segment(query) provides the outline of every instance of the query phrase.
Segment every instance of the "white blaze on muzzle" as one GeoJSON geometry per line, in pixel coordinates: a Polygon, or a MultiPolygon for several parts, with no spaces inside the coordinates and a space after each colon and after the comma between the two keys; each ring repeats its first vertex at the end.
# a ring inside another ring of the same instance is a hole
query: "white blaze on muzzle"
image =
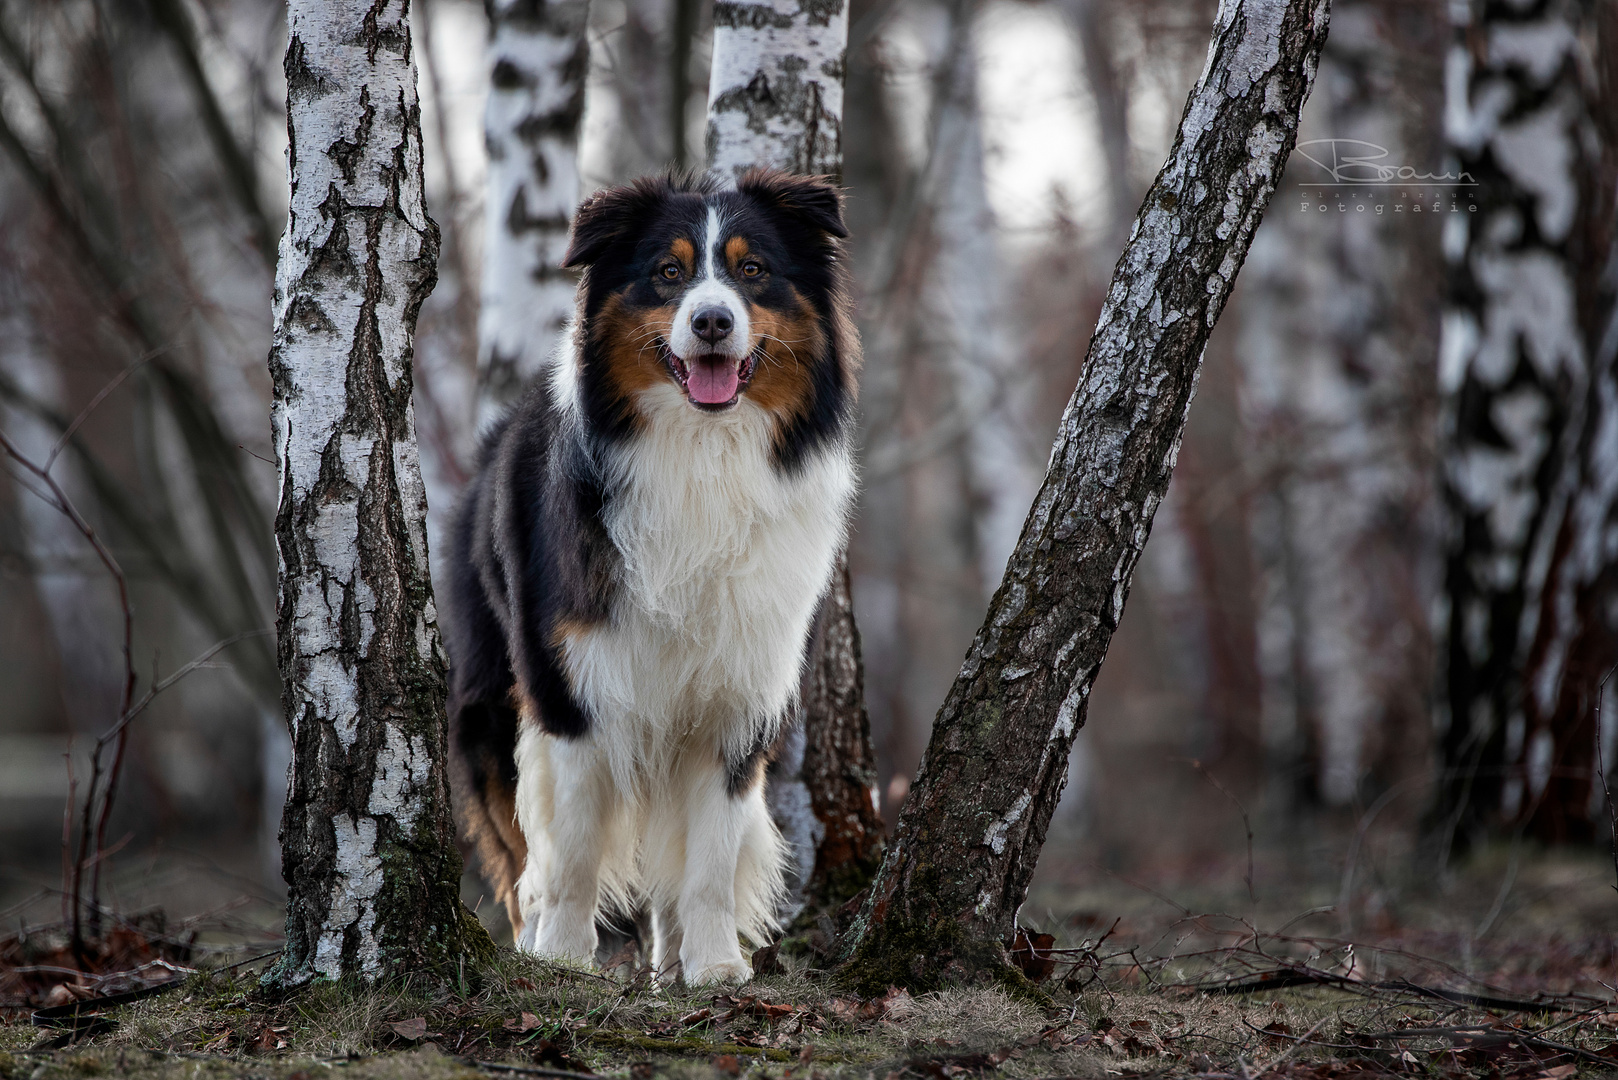
{"type": "Polygon", "coordinates": [[[695,273],[675,315],[670,347],[686,374],[686,390],[692,401],[704,405],[723,405],[737,397],[753,346],[747,306],[726,275],[723,253],[724,231],[717,209],[709,208],[700,245],[695,273]],[[708,337],[699,333],[698,320],[705,320],[708,337]],[[728,329],[716,335],[715,328],[723,325],[728,319],[728,329]]]}

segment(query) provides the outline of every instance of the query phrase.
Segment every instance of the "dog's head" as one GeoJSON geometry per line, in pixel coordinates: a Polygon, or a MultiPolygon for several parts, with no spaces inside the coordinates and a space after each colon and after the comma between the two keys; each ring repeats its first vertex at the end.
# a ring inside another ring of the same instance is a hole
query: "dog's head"
{"type": "Polygon", "coordinates": [[[822,180],[757,169],[743,176],[735,190],[721,190],[711,181],[666,177],[602,191],[580,206],[564,266],[589,268],[581,285],[581,386],[587,411],[611,428],[636,424],[641,396],[651,389],[674,386],[692,408],[722,414],[749,400],[791,425],[827,408],[843,413],[859,351],[850,329],[839,239],[845,236],[839,190],[822,180]]]}

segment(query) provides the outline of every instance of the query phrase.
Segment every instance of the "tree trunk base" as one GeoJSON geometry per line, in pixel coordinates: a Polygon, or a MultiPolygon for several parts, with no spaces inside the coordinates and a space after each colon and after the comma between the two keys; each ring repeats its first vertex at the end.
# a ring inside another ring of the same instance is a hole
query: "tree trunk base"
{"type": "MultiPolygon", "coordinates": [[[[484,970],[491,966],[497,957],[498,947],[474,914],[462,902],[457,902],[459,925],[455,934],[447,938],[436,965],[412,970],[394,969],[391,974],[394,980],[409,979],[417,985],[424,979],[470,991],[482,988],[484,970]]],[[[284,953],[260,976],[257,995],[268,1001],[284,1000],[311,986],[332,981],[314,973],[305,958],[296,958],[284,953]]]]}
{"type": "Polygon", "coordinates": [[[1046,1007],[1053,1000],[1011,963],[1008,952],[1000,942],[975,937],[956,920],[944,916],[931,924],[890,913],[880,926],[866,935],[837,971],[837,982],[863,997],[877,997],[896,985],[918,993],[935,991],[954,986],[998,986],[1013,996],[1046,1007]]]}

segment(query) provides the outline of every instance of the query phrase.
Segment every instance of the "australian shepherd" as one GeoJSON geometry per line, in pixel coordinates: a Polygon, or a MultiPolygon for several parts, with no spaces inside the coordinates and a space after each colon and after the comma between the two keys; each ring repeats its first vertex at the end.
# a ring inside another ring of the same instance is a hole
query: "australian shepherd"
{"type": "Polygon", "coordinates": [[[600,192],[578,209],[564,266],[584,268],[571,338],[526,398],[489,437],[452,531],[450,621],[452,735],[467,831],[524,949],[546,956],[593,960],[602,908],[650,913],[650,961],[661,978],[706,983],[749,977],[737,933],[762,944],[774,929],[783,883],[783,846],[763,799],[765,755],[792,711],[812,618],[829,582],[855,487],[850,427],[860,349],[850,316],[840,192],[822,180],[754,170],[729,189],[709,181],[667,177],[600,192]]]}

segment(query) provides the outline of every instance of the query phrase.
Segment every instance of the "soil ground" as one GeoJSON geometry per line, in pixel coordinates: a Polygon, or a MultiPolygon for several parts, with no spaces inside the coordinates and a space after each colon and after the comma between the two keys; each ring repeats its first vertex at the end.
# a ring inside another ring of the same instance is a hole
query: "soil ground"
{"type": "Polygon", "coordinates": [[[116,1026],[75,1042],[31,1025],[28,1010],[13,1007],[0,1022],[0,1077],[306,1078],[320,1076],[421,1078],[523,1075],[907,1080],[913,1077],[1008,1077],[1200,1076],[1206,1080],[1426,1076],[1470,1080],[1549,1080],[1618,1074],[1618,900],[1611,863],[1594,853],[1546,855],[1506,848],[1480,854],[1445,881],[1354,895],[1351,912],[1330,903],[1339,883],[1303,886],[1265,863],[1258,902],[1242,881],[1235,890],[1154,889],[1103,874],[1083,886],[1047,878],[1029,899],[1024,922],[1053,938],[1032,968],[1050,967],[1035,1000],[988,987],[912,997],[898,990],[869,1001],[851,997],[810,956],[784,957],[782,972],[725,990],[660,989],[629,963],[602,975],[504,953],[492,969],[449,986],[403,986],[367,991],[326,985],[280,1005],[259,998],[254,964],[192,975],[175,990],[106,1013],[116,1026]]]}

